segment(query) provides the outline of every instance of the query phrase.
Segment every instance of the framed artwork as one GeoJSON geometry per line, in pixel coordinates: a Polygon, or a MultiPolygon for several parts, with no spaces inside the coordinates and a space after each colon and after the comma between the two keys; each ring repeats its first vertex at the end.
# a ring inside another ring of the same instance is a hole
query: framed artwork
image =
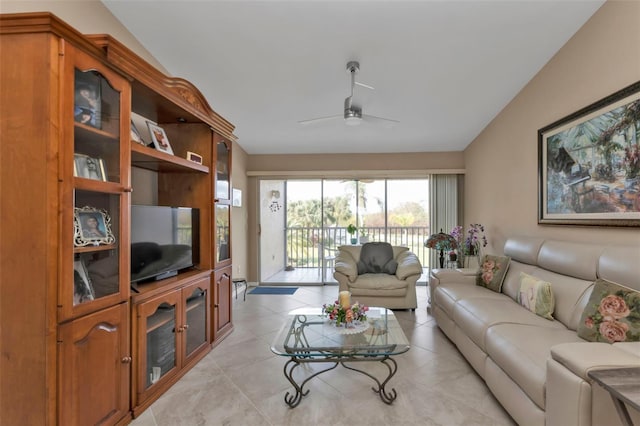
{"type": "Polygon", "coordinates": [[[91,246],[106,245],[115,243],[115,238],[111,229],[111,219],[106,211],[97,209],[89,206],[80,208],[76,207],[74,210],[74,244],[76,247],[91,246]]]}
{"type": "Polygon", "coordinates": [[[95,158],[82,154],[74,153],[74,176],[79,177],[104,181],[108,181],[106,176],[104,160],[100,158],[95,158]]]}
{"type": "Polygon", "coordinates": [[[232,191],[232,206],[237,207],[241,207],[242,205],[242,191],[239,189],[233,188],[232,191]]]}
{"type": "Polygon", "coordinates": [[[146,144],[143,140],[138,129],[137,128],[133,120],[131,120],[130,137],[132,139],[130,140],[146,146],[146,144]]]}
{"type": "Polygon", "coordinates": [[[95,73],[76,70],[75,74],[74,95],[74,121],[96,128],[101,129],[101,78],[95,73]]]}
{"type": "Polygon", "coordinates": [[[84,262],[82,258],[74,261],[74,287],[73,306],[79,304],[94,300],[95,296],[92,284],[84,262]]]}
{"type": "Polygon", "coordinates": [[[173,151],[171,147],[167,136],[164,130],[160,127],[155,124],[148,121],[147,123],[152,140],[154,147],[158,150],[173,155],[173,151]]]}
{"type": "Polygon", "coordinates": [[[539,205],[538,224],[548,224],[612,226],[640,226],[640,85],[639,81],[538,131],[539,185],[539,205]]]}

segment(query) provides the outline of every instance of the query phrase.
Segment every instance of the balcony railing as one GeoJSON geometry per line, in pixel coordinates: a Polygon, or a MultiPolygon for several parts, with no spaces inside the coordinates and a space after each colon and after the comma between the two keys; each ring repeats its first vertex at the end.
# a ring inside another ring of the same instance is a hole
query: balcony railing
{"type": "MultiPolygon", "coordinates": [[[[328,256],[335,256],[338,246],[351,244],[351,236],[347,232],[347,227],[332,227],[328,228],[312,227],[292,227],[286,229],[286,264],[298,268],[318,268],[323,266],[323,259],[328,256]]],[[[358,230],[368,236],[370,242],[377,241],[388,242],[393,245],[409,247],[410,251],[416,254],[424,267],[428,266],[428,250],[424,245],[424,241],[429,237],[429,227],[365,227],[358,230]]]]}

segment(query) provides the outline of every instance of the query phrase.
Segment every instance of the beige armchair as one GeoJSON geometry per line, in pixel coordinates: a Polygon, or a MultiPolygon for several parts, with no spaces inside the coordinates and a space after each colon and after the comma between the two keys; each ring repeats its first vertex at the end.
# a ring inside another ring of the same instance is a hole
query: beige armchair
{"type": "Polygon", "coordinates": [[[422,267],[417,256],[406,247],[392,246],[393,252],[393,259],[398,263],[394,274],[382,273],[368,273],[358,274],[358,263],[363,246],[340,246],[335,261],[335,268],[334,277],[338,282],[340,291],[351,291],[351,299],[365,305],[385,307],[391,309],[416,309],[417,305],[416,288],[416,283],[422,272],[422,267]]]}

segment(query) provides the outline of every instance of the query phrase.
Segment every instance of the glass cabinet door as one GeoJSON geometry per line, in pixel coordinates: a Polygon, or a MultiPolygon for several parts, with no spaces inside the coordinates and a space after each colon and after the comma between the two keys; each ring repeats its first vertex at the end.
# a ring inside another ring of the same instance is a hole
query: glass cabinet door
{"type": "Polygon", "coordinates": [[[186,320],[184,327],[185,351],[186,359],[193,354],[200,348],[208,343],[207,322],[209,290],[209,278],[185,287],[182,291],[183,292],[186,320]]]}
{"type": "Polygon", "coordinates": [[[231,162],[230,153],[230,147],[229,142],[223,141],[217,141],[216,146],[215,181],[215,198],[219,200],[231,200],[230,175],[230,166],[231,162]]]}
{"type": "Polygon", "coordinates": [[[128,299],[129,286],[122,272],[122,266],[129,253],[125,214],[129,204],[128,177],[128,148],[130,87],[126,79],[84,53],[70,49],[68,56],[73,63],[72,71],[68,72],[70,100],[65,108],[68,126],[72,128],[73,144],[68,144],[63,157],[67,160],[63,166],[64,174],[72,184],[62,191],[64,204],[72,207],[64,212],[62,240],[73,247],[72,256],[62,252],[66,286],[62,286],[60,296],[61,320],[78,317],[128,299]]]}
{"type": "Polygon", "coordinates": [[[215,208],[215,230],[216,228],[215,244],[216,254],[215,263],[218,264],[231,258],[230,235],[230,204],[224,204],[216,203],[215,208]]]}
{"type": "Polygon", "coordinates": [[[181,300],[179,290],[148,301],[138,306],[139,348],[139,358],[140,365],[138,381],[138,393],[142,394],[163,378],[176,370],[180,363],[179,354],[177,350],[179,343],[179,334],[183,330],[179,323],[179,304],[181,300]]]}

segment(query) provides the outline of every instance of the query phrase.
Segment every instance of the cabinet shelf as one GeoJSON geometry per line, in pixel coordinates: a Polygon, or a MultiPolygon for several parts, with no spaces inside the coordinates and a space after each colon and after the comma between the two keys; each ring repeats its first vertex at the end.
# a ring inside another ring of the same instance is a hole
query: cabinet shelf
{"type": "Polygon", "coordinates": [[[141,168],[161,172],[199,172],[209,174],[209,167],[172,155],[135,143],[131,144],[132,158],[132,165],[141,168]]]}
{"type": "Polygon", "coordinates": [[[93,140],[97,142],[111,141],[118,142],[118,136],[104,130],[95,128],[91,126],[76,122],[74,124],[76,135],[81,137],[85,139],[93,140]]]}
{"type": "Polygon", "coordinates": [[[110,244],[108,245],[89,246],[79,247],[74,247],[74,253],[89,253],[93,252],[104,251],[113,250],[117,248],[117,244],[110,244]]]}
{"type": "Polygon", "coordinates": [[[169,309],[163,310],[159,309],[156,313],[148,318],[146,331],[149,333],[175,319],[175,308],[173,309],[169,309]]]}
{"type": "Polygon", "coordinates": [[[75,189],[97,192],[105,193],[118,194],[122,192],[123,188],[121,184],[116,182],[107,182],[99,180],[78,177],[74,177],[74,185],[75,189]]]}

